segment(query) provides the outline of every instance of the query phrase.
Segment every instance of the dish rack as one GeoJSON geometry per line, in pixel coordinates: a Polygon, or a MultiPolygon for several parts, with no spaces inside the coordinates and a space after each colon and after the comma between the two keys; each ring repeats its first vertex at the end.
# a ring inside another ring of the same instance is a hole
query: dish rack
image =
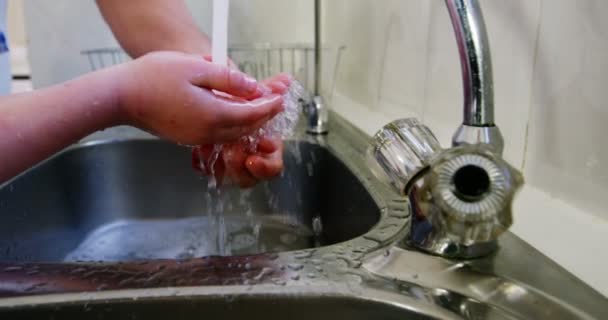
{"type": "MultiPolygon", "coordinates": [[[[307,92],[312,92],[314,85],[314,46],[309,44],[288,44],[257,43],[253,44],[242,44],[232,45],[229,49],[229,55],[240,70],[260,80],[282,72],[290,73],[303,85],[307,92]]],[[[327,99],[333,94],[336,75],[345,46],[329,46],[322,49],[322,92],[327,99]]],[[[91,69],[96,70],[129,61],[130,57],[121,48],[98,48],[82,51],[81,54],[87,58],[91,69]]]]}

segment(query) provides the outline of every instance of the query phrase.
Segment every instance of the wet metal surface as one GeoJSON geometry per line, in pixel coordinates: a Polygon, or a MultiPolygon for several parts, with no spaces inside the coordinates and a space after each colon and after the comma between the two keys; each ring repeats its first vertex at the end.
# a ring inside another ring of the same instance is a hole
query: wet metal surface
{"type": "MultiPolygon", "coordinates": [[[[331,226],[322,246],[292,251],[241,256],[95,263],[65,263],[57,259],[44,263],[35,259],[5,260],[0,267],[0,319],[80,319],[86,317],[101,319],[196,319],[203,317],[233,319],[310,319],[334,319],[339,316],[355,319],[603,319],[608,313],[608,305],[605,298],[509,232],[500,238],[498,251],[494,255],[472,260],[449,260],[412,250],[402,243],[410,231],[410,213],[407,200],[396,195],[392,190],[375,179],[363,159],[368,138],[334,114],[329,136],[313,138],[303,135],[295,139],[325,150],[342,165],[325,172],[351,178],[315,185],[334,191],[335,200],[325,200],[327,208],[323,217],[323,227],[331,226]],[[365,196],[372,205],[361,205],[365,196]],[[337,173],[340,169],[354,174],[337,173]]],[[[318,195],[308,199],[323,199],[318,195]]]]}

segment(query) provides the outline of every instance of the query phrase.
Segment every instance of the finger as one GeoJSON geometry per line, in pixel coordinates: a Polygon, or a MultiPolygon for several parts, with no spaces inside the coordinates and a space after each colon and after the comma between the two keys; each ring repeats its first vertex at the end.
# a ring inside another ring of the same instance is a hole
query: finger
{"type": "Polygon", "coordinates": [[[294,79],[292,75],[285,73],[281,73],[266,79],[261,82],[265,83],[276,82],[280,82],[287,86],[289,86],[293,80],[294,79]]]}
{"type": "Polygon", "coordinates": [[[230,127],[234,126],[249,127],[264,119],[270,119],[283,110],[283,98],[279,95],[272,94],[255,100],[244,102],[230,101],[221,97],[216,97],[215,99],[219,100],[213,111],[218,123],[224,127],[230,127]]]}
{"type": "MultiPolygon", "coordinates": [[[[265,92],[264,92],[263,88],[258,89],[255,93],[245,97],[247,100],[251,100],[256,99],[263,96],[265,92]]],[[[228,67],[231,69],[240,71],[239,67],[235,64],[233,60],[229,58],[228,61],[228,67]]],[[[202,57],[205,61],[212,62],[212,56],[210,55],[206,55],[202,57]]]]}
{"type": "Polygon", "coordinates": [[[234,143],[225,148],[223,154],[224,162],[225,160],[226,171],[229,177],[238,185],[243,188],[251,187],[257,183],[257,179],[250,174],[245,165],[245,161],[247,157],[247,153],[244,146],[240,143],[234,143]]]}
{"type": "Polygon", "coordinates": [[[252,96],[261,95],[261,88],[255,79],[239,71],[205,61],[198,61],[196,71],[190,82],[199,87],[216,90],[240,97],[247,98],[252,96]]]}
{"type": "Polygon", "coordinates": [[[267,88],[273,93],[280,94],[284,94],[289,88],[293,80],[292,76],[288,74],[280,74],[267,79],[262,81],[262,86],[267,88]]]}
{"type": "MultiPolygon", "coordinates": [[[[235,64],[233,60],[229,58],[228,61],[228,67],[235,70],[240,70],[236,64],[235,64]]],[[[212,56],[210,55],[204,55],[203,58],[205,61],[212,62],[212,56]]]]}
{"type": "Polygon", "coordinates": [[[277,94],[283,94],[288,91],[288,86],[286,86],[283,82],[279,81],[273,81],[275,82],[270,82],[265,84],[271,91],[272,93],[277,94]]]}
{"type": "Polygon", "coordinates": [[[218,130],[213,134],[212,139],[217,142],[222,143],[230,143],[234,142],[243,136],[247,136],[253,134],[267,122],[271,118],[264,118],[250,126],[235,126],[226,128],[222,128],[218,130]]]}
{"type": "Polygon", "coordinates": [[[259,152],[262,153],[270,154],[275,152],[280,149],[282,150],[282,142],[280,139],[276,139],[268,137],[262,137],[258,143],[257,147],[259,152]]]}
{"type": "Polygon", "coordinates": [[[246,166],[250,174],[254,177],[261,180],[264,179],[269,179],[275,177],[281,173],[283,166],[282,152],[275,152],[267,156],[253,155],[248,157],[246,162],[246,166]]]}

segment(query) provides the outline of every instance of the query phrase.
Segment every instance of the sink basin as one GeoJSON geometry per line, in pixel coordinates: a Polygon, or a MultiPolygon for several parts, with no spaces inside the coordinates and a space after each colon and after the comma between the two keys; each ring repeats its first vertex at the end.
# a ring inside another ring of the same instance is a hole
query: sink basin
{"type": "Polygon", "coordinates": [[[330,319],[338,317],[364,319],[603,319],[608,312],[606,298],[510,232],[500,237],[497,253],[473,260],[450,260],[415,251],[406,242],[410,224],[409,202],[376,179],[363,159],[369,137],[333,113],[329,135],[312,137],[302,132],[286,145],[284,175],[245,192],[233,188],[209,189],[206,179],[192,172],[189,149],[146,137],[130,137],[118,141],[103,139],[76,145],[0,187],[0,311],[0,319],[197,319],[201,318],[330,319]]]}
{"type": "Polygon", "coordinates": [[[0,192],[0,262],[127,261],[146,259],[180,259],[213,255],[234,255],[295,250],[342,242],[364,234],[379,220],[380,210],[361,183],[346,166],[327,149],[318,144],[301,141],[287,141],[283,176],[244,192],[232,186],[210,191],[205,177],[198,176],[190,165],[190,149],[155,139],[133,139],[119,142],[98,142],[79,145],[63,152],[1,187],[0,192]]]}

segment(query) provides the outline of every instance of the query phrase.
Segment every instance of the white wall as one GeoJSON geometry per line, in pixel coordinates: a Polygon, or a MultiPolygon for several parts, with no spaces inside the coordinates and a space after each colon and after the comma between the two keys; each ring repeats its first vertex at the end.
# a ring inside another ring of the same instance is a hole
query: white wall
{"type": "MultiPolygon", "coordinates": [[[[480,0],[488,28],[494,66],[496,117],[506,141],[505,156],[512,164],[524,171],[527,184],[517,201],[513,231],[595,288],[608,296],[608,252],[604,247],[608,234],[608,147],[604,141],[608,135],[608,90],[604,89],[608,81],[608,22],[603,18],[608,12],[608,2],[601,0],[512,0],[508,1],[480,0]]],[[[460,71],[456,46],[444,1],[394,0],[373,1],[360,0],[327,0],[325,4],[325,36],[328,41],[347,45],[339,71],[333,107],[371,134],[388,122],[400,117],[417,116],[432,128],[444,145],[448,146],[452,134],[462,118],[462,99],[460,71]]]]}
{"type": "Polygon", "coordinates": [[[25,47],[27,44],[25,28],[24,19],[23,4],[23,0],[8,0],[7,24],[9,35],[9,39],[11,48],[16,46],[21,47],[25,47]]]}
{"type": "MultiPolygon", "coordinates": [[[[98,11],[94,1],[54,0],[27,0],[25,4],[26,28],[29,41],[29,53],[34,87],[42,87],[67,80],[91,70],[88,60],[79,54],[82,50],[118,46],[98,11]]],[[[272,42],[312,42],[313,26],[313,6],[311,1],[305,0],[231,0],[230,39],[231,43],[272,42]]],[[[189,0],[187,2],[199,26],[206,31],[210,31],[211,21],[211,0],[189,0]]]]}

